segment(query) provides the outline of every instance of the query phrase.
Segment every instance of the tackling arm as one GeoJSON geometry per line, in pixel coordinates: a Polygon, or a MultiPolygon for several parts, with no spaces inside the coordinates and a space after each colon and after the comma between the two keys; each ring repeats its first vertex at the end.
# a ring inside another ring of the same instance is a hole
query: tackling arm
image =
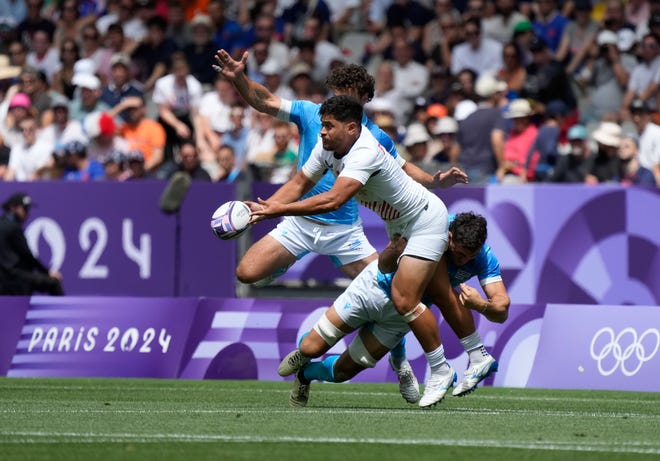
{"type": "Polygon", "coordinates": [[[499,281],[487,284],[483,288],[488,299],[483,299],[479,294],[477,290],[469,286],[464,283],[460,285],[460,291],[459,298],[465,307],[476,311],[482,314],[490,321],[498,323],[503,323],[508,318],[508,309],[510,305],[510,300],[505,286],[503,282],[499,281]]]}

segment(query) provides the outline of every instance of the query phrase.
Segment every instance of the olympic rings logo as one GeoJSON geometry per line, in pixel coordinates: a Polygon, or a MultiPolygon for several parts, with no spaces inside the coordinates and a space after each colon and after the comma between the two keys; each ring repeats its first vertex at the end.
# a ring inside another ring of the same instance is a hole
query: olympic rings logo
{"type": "Polygon", "coordinates": [[[660,331],[655,328],[649,328],[638,337],[637,331],[631,327],[623,329],[616,337],[613,329],[609,327],[604,327],[597,332],[592,339],[590,347],[591,357],[598,362],[598,370],[602,376],[609,376],[621,366],[621,371],[626,377],[634,376],[641,368],[643,364],[654,357],[660,347],[660,331]],[[605,338],[606,344],[596,351],[597,343],[602,343],[601,337],[605,338]],[[646,346],[650,346],[654,337],[656,346],[647,351],[646,346]],[[605,368],[612,361],[611,367],[605,368]]]}

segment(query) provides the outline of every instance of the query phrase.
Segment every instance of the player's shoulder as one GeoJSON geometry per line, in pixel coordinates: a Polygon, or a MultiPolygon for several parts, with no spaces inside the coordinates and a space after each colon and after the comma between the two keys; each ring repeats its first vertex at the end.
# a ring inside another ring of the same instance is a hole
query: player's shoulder
{"type": "Polygon", "coordinates": [[[304,116],[315,116],[319,113],[320,105],[311,101],[305,100],[291,100],[291,113],[295,115],[304,116]]]}

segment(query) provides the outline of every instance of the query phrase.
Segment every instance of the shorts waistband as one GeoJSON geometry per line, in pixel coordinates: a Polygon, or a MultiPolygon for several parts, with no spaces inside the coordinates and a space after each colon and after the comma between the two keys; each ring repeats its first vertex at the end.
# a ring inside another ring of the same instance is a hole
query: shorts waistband
{"type": "Polygon", "coordinates": [[[312,223],[316,225],[326,226],[330,226],[335,225],[332,223],[324,222],[305,216],[299,216],[303,219],[312,223]]]}

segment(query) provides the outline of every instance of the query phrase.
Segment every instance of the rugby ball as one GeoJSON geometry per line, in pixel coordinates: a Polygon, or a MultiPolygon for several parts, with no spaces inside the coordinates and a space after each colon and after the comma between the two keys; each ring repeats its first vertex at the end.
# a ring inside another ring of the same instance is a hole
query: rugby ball
{"type": "Polygon", "coordinates": [[[222,240],[227,240],[236,238],[248,229],[250,218],[250,209],[243,201],[228,201],[219,206],[212,215],[211,222],[211,227],[215,235],[222,240]]]}

